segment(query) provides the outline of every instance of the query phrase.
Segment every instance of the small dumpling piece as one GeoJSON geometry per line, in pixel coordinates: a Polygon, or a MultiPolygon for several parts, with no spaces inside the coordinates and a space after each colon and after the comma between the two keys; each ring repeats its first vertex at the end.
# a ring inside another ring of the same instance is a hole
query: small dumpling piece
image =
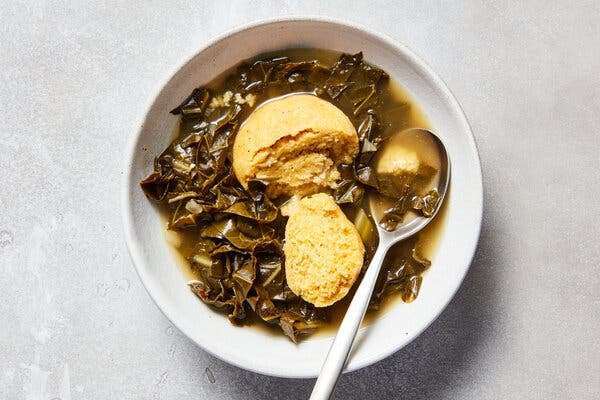
{"type": "Polygon", "coordinates": [[[415,174],[419,171],[420,161],[416,151],[410,150],[399,144],[391,143],[389,146],[385,146],[379,159],[377,165],[377,174],[415,174]]]}
{"type": "Polygon", "coordinates": [[[245,121],[237,134],[233,148],[233,170],[241,184],[246,187],[249,180],[258,179],[268,181],[267,194],[273,198],[283,195],[293,195],[304,196],[329,188],[334,188],[340,177],[337,167],[342,163],[351,163],[358,151],[358,138],[356,130],[347,116],[339,109],[327,101],[310,94],[295,94],[269,101],[258,107],[245,121]]]}
{"type": "Polygon", "coordinates": [[[408,148],[396,142],[391,142],[384,147],[376,162],[376,168],[379,191],[385,195],[394,198],[399,196],[403,191],[405,186],[410,186],[413,191],[422,190],[431,180],[436,173],[436,169],[420,159],[416,151],[408,148]]]}
{"type": "Polygon", "coordinates": [[[288,285],[295,294],[318,307],[325,307],[333,304],[346,296],[358,277],[363,264],[365,249],[360,236],[356,228],[330,196],[322,192],[299,200],[294,198],[282,208],[282,213],[289,217],[286,227],[284,248],[285,258],[285,272],[288,285]]]}

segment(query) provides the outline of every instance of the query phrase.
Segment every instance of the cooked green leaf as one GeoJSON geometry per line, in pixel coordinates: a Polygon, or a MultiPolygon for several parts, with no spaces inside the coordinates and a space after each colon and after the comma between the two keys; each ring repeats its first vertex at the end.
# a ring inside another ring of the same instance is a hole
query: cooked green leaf
{"type": "MultiPolygon", "coordinates": [[[[341,177],[333,193],[334,199],[355,223],[371,255],[377,241],[374,224],[366,212],[365,201],[367,193],[408,186],[411,190],[392,192],[395,201],[382,223],[390,229],[396,226],[410,209],[427,217],[433,215],[439,203],[439,194],[433,191],[419,197],[416,189],[423,186],[433,172],[425,169],[409,181],[392,183],[379,180],[371,163],[379,145],[389,135],[393,120],[395,128],[405,124],[411,111],[408,103],[394,100],[387,73],[363,61],[362,53],[341,55],[335,63],[328,65],[314,59],[295,59],[291,57],[273,57],[240,64],[216,86],[197,88],[178,106],[170,112],[180,116],[178,137],[154,161],[154,171],[139,184],[148,198],[159,203],[169,214],[169,229],[185,233],[186,240],[194,242],[185,253],[196,278],[189,282],[190,290],[207,304],[226,313],[231,323],[242,324],[257,318],[271,325],[277,325],[294,342],[323,325],[328,319],[331,310],[317,308],[295,295],[287,285],[283,247],[286,219],[279,211],[280,204],[269,199],[265,192],[269,182],[251,179],[246,189],[237,180],[232,169],[232,146],[239,127],[256,106],[265,100],[295,92],[312,93],[331,102],[343,111],[357,128],[359,139],[359,153],[352,162],[338,167],[341,177]]],[[[405,301],[412,301],[418,294],[423,273],[431,263],[418,254],[416,238],[399,244],[395,257],[386,260],[370,305],[375,309],[389,293],[398,292],[405,301]]]]}

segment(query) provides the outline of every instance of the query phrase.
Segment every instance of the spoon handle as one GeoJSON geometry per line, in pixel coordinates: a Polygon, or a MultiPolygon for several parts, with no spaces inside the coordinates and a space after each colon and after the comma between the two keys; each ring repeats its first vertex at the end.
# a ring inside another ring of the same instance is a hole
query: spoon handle
{"type": "Polygon", "coordinates": [[[311,395],[310,400],[327,400],[331,395],[348,357],[357,332],[363,319],[369,303],[380,270],[388,248],[380,243],[366,272],[355,294],[340,326],[337,334],[330,348],[311,395]]]}

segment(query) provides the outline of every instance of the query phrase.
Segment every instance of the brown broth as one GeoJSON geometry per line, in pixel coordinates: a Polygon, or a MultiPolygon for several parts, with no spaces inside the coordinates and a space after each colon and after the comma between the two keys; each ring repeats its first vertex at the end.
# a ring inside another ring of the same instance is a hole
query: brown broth
{"type": "MultiPolygon", "coordinates": [[[[385,130],[383,136],[388,136],[398,131],[410,128],[432,128],[426,115],[409,93],[397,82],[390,78],[390,88],[396,101],[396,108],[399,102],[407,106],[402,118],[390,121],[391,123],[385,130]]],[[[196,274],[187,258],[193,251],[195,241],[198,236],[198,230],[176,231],[166,229],[168,224],[170,209],[163,207],[160,212],[165,226],[165,238],[178,264],[185,276],[191,280],[199,278],[196,274]]],[[[422,255],[430,260],[434,259],[444,227],[447,213],[446,201],[433,221],[422,231],[418,235],[418,247],[422,255]]],[[[275,56],[287,56],[295,61],[312,60],[317,59],[322,63],[328,65],[332,64],[339,58],[340,53],[326,50],[306,49],[292,49],[261,55],[255,59],[262,59],[275,56]]],[[[311,338],[331,336],[335,333],[343,317],[352,297],[353,291],[342,300],[328,308],[329,321],[305,341],[311,338]]],[[[400,293],[393,293],[386,296],[377,310],[368,310],[362,325],[367,325],[372,323],[402,300],[400,293]]],[[[213,90],[217,93],[223,93],[231,88],[227,78],[235,70],[235,66],[204,86],[213,90]]],[[[264,323],[252,313],[253,318],[248,319],[248,324],[267,333],[282,336],[281,329],[277,326],[264,323]]],[[[377,240],[377,234],[374,228],[373,233],[365,245],[366,249],[366,259],[370,260],[375,251],[377,240]]],[[[397,256],[399,252],[406,251],[401,243],[391,248],[388,258],[397,256]]],[[[357,211],[347,207],[341,208],[352,221],[357,211]]],[[[368,202],[366,196],[361,207],[372,220],[369,210],[368,202]]],[[[179,124],[173,133],[172,141],[180,137],[179,124]]],[[[272,98],[258,98],[257,105],[272,98]]],[[[430,157],[425,148],[420,150],[426,153],[425,158],[430,157]]],[[[423,284],[427,285],[425,277],[423,284]]],[[[359,285],[355,283],[354,288],[359,285]]]]}

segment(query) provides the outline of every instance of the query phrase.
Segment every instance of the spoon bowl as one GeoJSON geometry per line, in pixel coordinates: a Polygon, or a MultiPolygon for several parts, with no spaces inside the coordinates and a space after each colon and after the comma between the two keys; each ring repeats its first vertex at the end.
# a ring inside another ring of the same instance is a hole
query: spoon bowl
{"type": "MultiPolygon", "coordinates": [[[[390,245],[407,238],[415,234],[424,228],[437,214],[443,201],[449,185],[450,177],[450,161],[445,147],[439,137],[429,130],[420,128],[412,128],[400,132],[395,135],[402,135],[410,133],[418,137],[421,136],[431,139],[435,144],[437,155],[439,158],[439,170],[436,175],[437,182],[434,182],[432,186],[436,188],[440,196],[440,198],[430,218],[418,215],[413,218],[407,219],[404,223],[400,223],[393,231],[388,231],[382,228],[380,224],[376,223],[379,235],[379,248],[383,245],[383,241],[390,242],[390,245]]],[[[383,216],[379,195],[374,194],[369,197],[369,202],[371,214],[376,222],[380,221],[383,216]]]]}
{"type": "Polygon", "coordinates": [[[382,206],[377,195],[372,195],[369,200],[372,215],[375,220],[379,236],[379,244],[369,266],[366,271],[346,313],[328,353],[310,398],[312,400],[325,400],[329,398],[345,365],[357,332],[363,319],[382,265],[388,251],[392,245],[415,234],[424,228],[435,216],[440,208],[448,189],[450,178],[450,161],[445,147],[437,135],[426,129],[416,128],[399,132],[385,142],[377,152],[381,152],[393,137],[411,133],[418,139],[432,139],[436,146],[439,168],[434,185],[440,196],[430,217],[418,216],[400,223],[393,231],[388,231],[382,228],[380,223],[382,206]]]}

